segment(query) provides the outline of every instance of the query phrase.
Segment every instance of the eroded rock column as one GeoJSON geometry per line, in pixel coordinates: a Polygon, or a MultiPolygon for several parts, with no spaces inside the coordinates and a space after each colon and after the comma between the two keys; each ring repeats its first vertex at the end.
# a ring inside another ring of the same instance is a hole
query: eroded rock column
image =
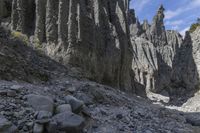
{"type": "Polygon", "coordinates": [[[16,30],[17,28],[18,18],[17,5],[17,1],[19,0],[13,0],[12,3],[12,9],[11,20],[11,24],[12,28],[11,26],[12,30],[16,30]]]}
{"type": "Polygon", "coordinates": [[[35,35],[36,39],[40,42],[43,42],[45,40],[46,36],[45,28],[46,12],[46,0],[37,0],[35,1],[36,5],[36,20],[35,31],[35,35]]]}
{"type": "Polygon", "coordinates": [[[70,0],[60,0],[59,3],[58,24],[58,42],[61,44],[68,45],[68,27],[69,11],[69,4],[70,0]]]}
{"type": "Polygon", "coordinates": [[[48,43],[57,43],[58,35],[58,26],[57,22],[58,18],[58,5],[59,1],[57,0],[47,0],[46,13],[46,38],[48,43]]]}
{"type": "Polygon", "coordinates": [[[27,0],[18,0],[17,3],[17,8],[18,20],[16,30],[21,32],[24,33],[25,33],[26,29],[25,22],[25,18],[26,8],[27,2],[26,4],[27,0]]]}
{"type": "Polygon", "coordinates": [[[25,21],[26,5],[26,0],[13,0],[12,7],[13,11],[12,12],[12,22],[11,20],[12,25],[12,29],[15,30],[19,31],[23,33],[25,32],[25,27],[26,29],[25,25],[25,21]]]}

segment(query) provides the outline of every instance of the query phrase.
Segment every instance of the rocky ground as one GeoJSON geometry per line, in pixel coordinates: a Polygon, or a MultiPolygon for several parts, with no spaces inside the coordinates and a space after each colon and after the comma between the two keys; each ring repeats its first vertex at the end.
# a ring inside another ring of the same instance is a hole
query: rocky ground
{"type": "Polygon", "coordinates": [[[103,85],[88,81],[82,81],[66,76],[55,79],[48,82],[49,83],[33,85],[34,84],[6,81],[0,81],[0,91],[1,99],[0,113],[2,117],[0,118],[1,124],[0,131],[7,133],[8,132],[17,132],[17,128],[20,133],[27,133],[32,132],[37,133],[48,132],[52,133],[65,131],[70,132],[106,133],[120,132],[155,133],[198,133],[200,129],[198,126],[200,125],[199,119],[194,116],[199,116],[199,114],[193,112],[189,114],[185,112],[164,108],[166,107],[159,105],[153,105],[151,102],[136,96],[131,96],[125,93],[103,85]]]}

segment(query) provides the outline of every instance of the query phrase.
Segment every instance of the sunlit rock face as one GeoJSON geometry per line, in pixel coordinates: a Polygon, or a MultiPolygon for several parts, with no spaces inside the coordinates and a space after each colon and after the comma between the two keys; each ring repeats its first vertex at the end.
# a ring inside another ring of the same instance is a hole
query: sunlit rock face
{"type": "Polygon", "coordinates": [[[148,91],[158,92],[171,85],[171,80],[173,73],[174,65],[174,61],[178,53],[183,42],[182,37],[178,32],[174,31],[167,31],[165,30],[164,21],[164,7],[161,5],[158,10],[155,16],[154,16],[152,24],[150,25],[146,19],[142,24],[141,24],[137,22],[135,16],[134,11],[130,12],[132,17],[132,23],[130,24],[130,28],[131,38],[133,49],[133,53],[134,57],[132,61],[132,68],[136,76],[136,81],[137,81],[145,86],[147,92],[148,91]]]}

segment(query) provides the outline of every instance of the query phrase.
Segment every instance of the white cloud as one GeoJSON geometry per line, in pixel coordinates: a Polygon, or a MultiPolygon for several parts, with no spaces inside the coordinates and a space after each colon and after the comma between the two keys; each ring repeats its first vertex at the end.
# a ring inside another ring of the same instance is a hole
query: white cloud
{"type": "Polygon", "coordinates": [[[178,16],[183,13],[193,9],[198,8],[200,7],[200,0],[187,0],[189,1],[185,3],[185,5],[175,10],[167,10],[165,14],[166,18],[165,16],[166,19],[171,19],[177,16],[178,16]]]}
{"type": "Polygon", "coordinates": [[[185,22],[182,20],[176,20],[174,21],[166,21],[165,25],[166,24],[168,26],[175,26],[183,24],[185,22]]]}
{"type": "Polygon", "coordinates": [[[191,6],[195,7],[199,7],[200,5],[200,0],[192,0],[191,6]]]}
{"type": "Polygon", "coordinates": [[[185,22],[183,20],[179,20],[169,21],[169,20],[165,22],[165,25],[169,27],[173,30],[180,30],[181,25],[185,22]]]}
{"type": "Polygon", "coordinates": [[[184,12],[184,9],[182,8],[180,8],[174,11],[170,10],[169,10],[165,12],[165,17],[166,19],[170,19],[179,15],[184,12]]]}

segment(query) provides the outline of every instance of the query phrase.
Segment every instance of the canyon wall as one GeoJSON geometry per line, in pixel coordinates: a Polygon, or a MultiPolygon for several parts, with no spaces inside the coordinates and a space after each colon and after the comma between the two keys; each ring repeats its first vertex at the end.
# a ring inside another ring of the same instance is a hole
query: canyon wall
{"type": "Polygon", "coordinates": [[[184,40],[181,38],[183,38],[178,32],[171,30],[165,30],[164,21],[164,9],[162,5],[161,5],[156,14],[151,25],[145,20],[141,25],[135,17],[134,11],[131,12],[131,18],[130,32],[133,49],[132,53],[133,53],[134,57],[132,63],[132,69],[135,73],[136,81],[140,83],[145,86],[147,92],[150,91],[156,92],[160,92],[164,89],[171,93],[178,92],[176,93],[186,90],[192,90],[196,89],[199,84],[199,38],[198,28],[194,33],[190,34],[188,31],[184,40]]]}
{"type": "Polygon", "coordinates": [[[145,87],[147,92],[160,92],[164,89],[168,91],[173,91],[178,85],[185,89],[194,89],[199,83],[199,75],[200,69],[199,65],[198,30],[192,34],[187,34],[184,40],[178,32],[171,30],[166,30],[164,24],[164,8],[161,4],[150,25],[146,19],[141,25],[135,14],[134,10],[129,8],[129,0],[12,0],[11,26],[13,31],[17,31],[27,35],[31,38],[32,44],[36,47],[41,47],[48,56],[66,66],[71,66],[80,68],[85,72],[85,76],[93,80],[127,91],[136,93],[137,90],[143,91],[145,87]]]}
{"type": "Polygon", "coordinates": [[[129,8],[129,0],[34,0],[13,0],[12,7],[12,16],[11,21],[12,25],[12,29],[34,37],[33,42],[36,45],[40,45],[41,47],[45,47],[46,54],[57,61],[65,65],[70,65],[80,67],[87,72],[88,76],[95,80],[117,88],[125,89],[130,91],[132,88],[131,76],[133,75],[131,71],[131,53],[130,49],[131,45],[129,34],[128,16],[129,8]]]}

